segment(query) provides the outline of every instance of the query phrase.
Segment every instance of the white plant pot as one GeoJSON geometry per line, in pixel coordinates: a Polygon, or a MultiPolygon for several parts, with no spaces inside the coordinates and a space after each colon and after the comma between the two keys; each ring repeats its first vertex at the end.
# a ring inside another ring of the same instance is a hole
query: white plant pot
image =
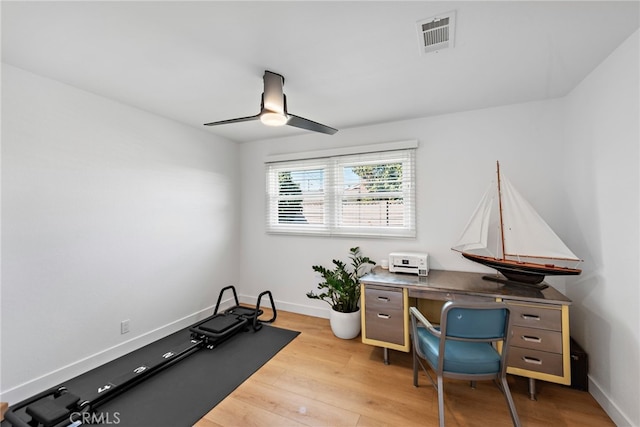
{"type": "Polygon", "coordinates": [[[332,309],[330,315],[330,322],[331,328],[335,336],[342,339],[353,339],[359,335],[361,328],[361,314],[360,310],[352,313],[344,313],[336,311],[332,309]]]}

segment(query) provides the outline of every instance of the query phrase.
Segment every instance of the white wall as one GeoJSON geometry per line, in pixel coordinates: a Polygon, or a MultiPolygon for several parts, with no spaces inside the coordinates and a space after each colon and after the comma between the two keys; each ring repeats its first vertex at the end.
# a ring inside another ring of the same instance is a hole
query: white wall
{"type": "Polygon", "coordinates": [[[640,140],[639,117],[640,82],[639,33],[637,31],[615,51],[567,97],[567,153],[565,191],[570,203],[567,215],[577,220],[576,226],[569,229],[579,252],[585,258],[583,274],[567,284],[567,294],[574,302],[570,315],[572,334],[589,354],[590,390],[618,425],[640,425],[640,408],[638,404],[637,389],[640,382],[640,253],[639,248],[640,194],[639,172],[640,140]]]}
{"type": "Polygon", "coordinates": [[[391,251],[416,250],[429,252],[431,268],[438,269],[489,271],[450,250],[462,231],[481,197],[495,175],[496,159],[501,161],[501,169],[559,233],[563,238],[567,201],[558,182],[562,176],[562,159],[557,155],[562,149],[562,126],[559,101],[545,101],[441,116],[344,130],[332,136],[313,134],[248,143],[241,146],[242,181],[241,237],[242,257],[252,267],[242,270],[240,281],[242,289],[253,296],[263,289],[271,289],[282,308],[324,317],[328,316],[328,304],[306,298],[305,293],[316,286],[318,277],[310,267],[315,264],[330,265],[332,258],[347,259],[349,248],[359,244],[365,255],[379,261],[391,251]],[[266,235],[264,229],[265,195],[264,159],[268,155],[324,149],[341,146],[369,144],[417,138],[420,145],[417,151],[417,186],[418,214],[416,239],[369,239],[266,235]]]}
{"type": "Polygon", "coordinates": [[[331,137],[314,134],[255,142],[241,146],[242,182],[242,257],[253,268],[243,269],[240,279],[242,289],[253,296],[263,289],[271,289],[281,308],[324,317],[328,317],[328,305],[305,298],[305,292],[315,288],[318,279],[310,266],[316,264],[330,265],[331,259],[339,257],[345,260],[349,246],[360,245],[366,255],[378,260],[395,250],[421,250],[429,253],[431,268],[479,271],[478,265],[464,259],[450,250],[494,173],[496,160],[500,160],[501,168],[571,249],[585,260],[582,266],[584,273],[575,280],[552,278],[547,280],[571,298],[571,333],[590,355],[590,391],[618,425],[640,425],[636,389],[640,382],[639,253],[639,132],[638,35],[637,31],[566,98],[344,130],[331,137]],[[312,237],[268,235],[264,233],[265,189],[263,161],[267,155],[315,150],[347,145],[359,145],[416,138],[421,143],[417,155],[418,235],[416,239],[397,240],[312,237]]]}
{"type": "Polygon", "coordinates": [[[220,287],[236,281],[239,250],[237,145],[224,139],[3,64],[2,73],[2,276],[1,401],[15,402],[196,321],[215,303],[220,287]],[[130,333],[120,335],[120,321],[130,318],[130,333]]]}
{"type": "Polygon", "coordinates": [[[575,301],[571,309],[571,332],[590,354],[591,391],[619,425],[640,425],[635,389],[638,383],[639,226],[638,36],[637,32],[565,99],[502,107],[339,131],[334,137],[312,134],[233,146],[230,142],[152,115],[3,65],[2,134],[2,398],[11,402],[45,388],[190,322],[213,303],[221,285],[236,282],[247,301],[266,288],[272,290],[280,308],[326,317],[327,306],[304,295],[318,283],[312,264],[329,264],[333,257],[345,258],[349,247],[360,244],[366,254],[379,261],[391,250],[423,250],[430,253],[432,268],[479,270],[478,266],[449,250],[494,174],[495,161],[570,247],[585,259],[583,275],[573,281],[553,283],[575,301]],[[268,155],[409,139],[418,139],[418,237],[414,239],[365,239],[275,236],[264,234],[264,158],[268,155]],[[119,322],[131,318],[131,333],[120,336],[119,322]]]}

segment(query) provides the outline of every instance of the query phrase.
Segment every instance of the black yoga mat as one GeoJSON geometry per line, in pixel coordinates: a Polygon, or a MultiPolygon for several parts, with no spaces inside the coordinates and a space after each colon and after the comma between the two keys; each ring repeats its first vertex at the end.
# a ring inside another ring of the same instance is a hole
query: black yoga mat
{"type": "MultiPolygon", "coordinates": [[[[195,423],[297,336],[299,332],[264,325],[259,331],[240,332],[211,350],[202,349],[183,360],[151,377],[98,408],[94,422],[104,425],[116,425],[120,427],[170,427],[191,426],[195,423]]],[[[81,397],[94,395],[96,388],[123,373],[144,363],[145,359],[157,355],[189,340],[191,335],[187,329],[173,334],[68,381],[63,384],[73,393],[81,397]]]]}

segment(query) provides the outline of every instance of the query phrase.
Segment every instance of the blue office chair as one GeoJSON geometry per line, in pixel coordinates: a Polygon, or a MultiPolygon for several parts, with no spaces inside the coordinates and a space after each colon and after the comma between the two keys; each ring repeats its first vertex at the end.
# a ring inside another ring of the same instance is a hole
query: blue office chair
{"type": "Polygon", "coordinates": [[[511,332],[510,310],[505,303],[478,303],[446,302],[442,309],[439,329],[435,327],[414,307],[410,308],[413,343],[413,378],[414,386],[418,387],[418,365],[422,368],[437,390],[440,427],[444,427],[444,401],[443,378],[469,380],[474,388],[476,380],[494,380],[502,391],[507,401],[514,426],[521,426],[506,378],[506,360],[511,332]],[[437,376],[437,384],[432,378],[421,359],[426,361],[437,376]],[[496,349],[493,344],[503,341],[501,354],[496,349]]]}

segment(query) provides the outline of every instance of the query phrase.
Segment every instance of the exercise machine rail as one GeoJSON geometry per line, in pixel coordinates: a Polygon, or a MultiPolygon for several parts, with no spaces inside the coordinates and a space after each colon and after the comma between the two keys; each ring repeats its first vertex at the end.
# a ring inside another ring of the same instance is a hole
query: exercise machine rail
{"type": "Polygon", "coordinates": [[[149,363],[142,364],[99,386],[91,398],[83,399],[69,391],[65,385],[49,389],[11,406],[5,414],[5,419],[15,427],[39,427],[80,426],[86,417],[82,414],[94,413],[100,406],[157,373],[184,359],[203,348],[212,349],[238,332],[248,330],[250,326],[254,333],[262,328],[263,323],[271,323],[276,320],[277,311],[270,291],[265,291],[260,294],[255,308],[240,306],[234,286],[227,286],[221,290],[212,316],[190,326],[191,340],[164,352],[149,363]],[[273,314],[269,320],[259,319],[263,312],[260,308],[261,299],[268,295],[273,314]],[[232,291],[235,305],[219,314],[219,310],[223,295],[228,290],[232,291]]]}

